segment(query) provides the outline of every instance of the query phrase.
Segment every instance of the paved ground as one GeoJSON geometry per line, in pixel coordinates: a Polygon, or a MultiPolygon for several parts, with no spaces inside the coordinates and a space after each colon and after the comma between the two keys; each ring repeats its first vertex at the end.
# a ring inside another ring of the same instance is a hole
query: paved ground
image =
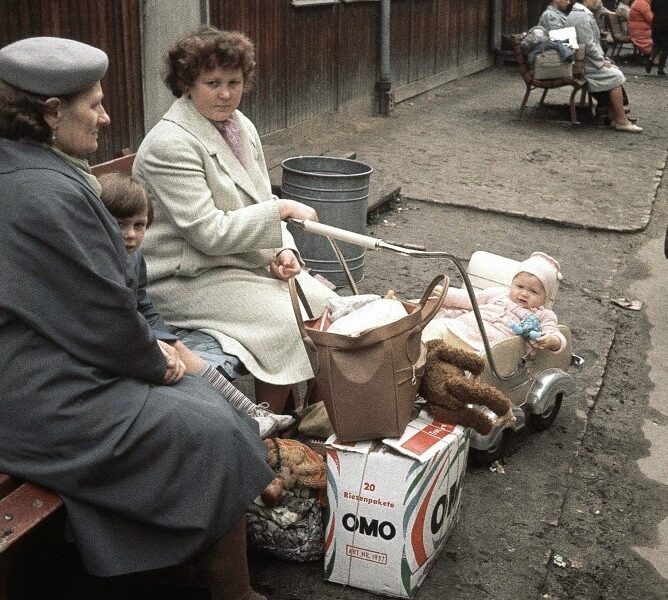
{"type": "MultiPolygon", "coordinates": [[[[572,130],[565,108],[542,110],[538,109],[539,91],[533,91],[525,120],[518,120],[518,110],[525,86],[515,68],[493,69],[456,81],[410,102],[400,103],[391,118],[371,117],[351,120],[325,119],[311,125],[311,129],[301,126],[269,136],[265,150],[272,165],[289,156],[321,152],[344,153],[351,150],[374,168],[371,202],[383,193],[401,187],[402,194],[407,197],[526,216],[562,223],[621,231],[636,231],[647,226],[652,203],[654,174],[665,162],[665,142],[668,132],[665,108],[668,104],[668,81],[645,75],[639,66],[627,69],[629,91],[634,113],[647,128],[643,135],[623,134],[589,124],[572,130]],[[618,202],[607,201],[613,193],[618,202]]],[[[567,100],[568,92],[564,88],[550,91],[546,100],[559,104],[567,100]]]]}
{"type": "MultiPolygon", "coordinates": [[[[465,481],[461,521],[420,593],[422,598],[477,599],[643,599],[668,597],[667,572],[665,438],[665,367],[661,357],[668,329],[662,305],[654,302],[665,286],[665,267],[659,249],[666,217],[666,191],[660,186],[668,151],[667,81],[647,76],[639,67],[627,66],[628,89],[634,111],[647,131],[638,137],[587,124],[572,130],[563,105],[544,112],[534,107],[523,122],[516,119],[524,84],[512,69],[492,69],[446,86],[400,107],[390,119],[371,118],[345,122],[324,122],[328,132],[315,129],[309,139],[320,141],[320,151],[336,154],[353,150],[375,168],[372,196],[401,186],[402,201],[372,221],[369,233],[387,240],[409,241],[466,258],[478,248],[519,259],[538,247],[559,258],[565,277],[557,304],[559,318],[573,328],[577,351],[587,362],[578,379],[578,390],[563,407],[556,425],[541,435],[520,434],[513,440],[506,456],[503,474],[470,469],[465,481]],[[652,308],[635,314],[612,306],[609,299],[621,296],[640,297],[652,308]]],[[[278,598],[367,598],[366,593],[316,582],[321,565],[295,566],[258,559],[254,566],[258,585],[278,598]]],[[[405,296],[416,296],[442,264],[377,253],[367,254],[365,290],[380,292],[390,287],[405,296]]],[[[311,152],[280,144],[275,148],[295,154],[311,152]]]]}
{"type": "MultiPolygon", "coordinates": [[[[356,151],[359,159],[373,165],[372,202],[401,186],[402,199],[371,219],[368,232],[388,240],[407,241],[450,252],[466,260],[475,249],[485,249],[518,259],[539,248],[559,258],[565,276],[556,306],[561,321],[573,328],[576,350],[587,362],[577,379],[577,392],[565,401],[554,427],[541,434],[519,433],[508,446],[503,473],[470,468],[465,479],[460,520],[419,595],[424,600],[556,600],[656,600],[668,598],[668,506],[666,372],[667,309],[664,298],[668,261],[663,260],[661,243],[668,212],[668,197],[663,177],[668,149],[668,83],[633,66],[627,68],[629,96],[647,134],[636,136],[585,125],[574,131],[566,122],[563,106],[545,112],[532,108],[524,122],[516,119],[524,85],[513,68],[493,69],[445,86],[399,107],[392,116],[340,120],[333,116],[268,137],[265,152],[274,165],[287,156],[356,151]],[[643,299],[646,309],[636,313],[612,306],[609,299],[622,296],[643,299]]],[[[367,592],[322,582],[322,563],[299,565],[255,556],[251,565],[255,587],[278,600],[313,598],[363,600],[375,597],[367,592]]],[[[52,597],[206,598],[202,590],[124,581],[111,584],[82,578],[72,558],[45,573],[52,597]]],[[[368,253],[362,289],[378,292],[391,288],[407,298],[416,296],[436,272],[449,267],[443,262],[411,260],[383,253],[368,253]]],[[[43,597],[35,592],[20,597],[43,597]]]]}

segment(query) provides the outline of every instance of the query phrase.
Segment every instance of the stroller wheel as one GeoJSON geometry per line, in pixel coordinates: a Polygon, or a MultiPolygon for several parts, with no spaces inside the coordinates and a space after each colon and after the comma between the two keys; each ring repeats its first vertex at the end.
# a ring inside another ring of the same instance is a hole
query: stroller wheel
{"type": "Polygon", "coordinates": [[[563,393],[556,394],[554,405],[549,409],[543,413],[539,414],[528,413],[527,426],[532,430],[538,432],[548,429],[554,422],[560,409],[563,397],[563,393]]]}
{"type": "Polygon", "coordinates": [[[486,468],[490,466],[504,454],[507,430],[502,430],[493,445],[488,448],[483,450],[470,447],[469,452],[471,463],[476,466],[486,468]]]}

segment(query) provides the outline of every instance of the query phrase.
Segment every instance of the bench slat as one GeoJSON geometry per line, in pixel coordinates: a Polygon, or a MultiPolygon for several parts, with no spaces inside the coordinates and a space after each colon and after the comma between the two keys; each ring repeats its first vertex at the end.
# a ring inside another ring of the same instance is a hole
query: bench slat
{"type": "Polygon", "coordinates": [[[0,499],[0,554],[4,551],[62,505],[62,500],[56,495],[35,485],[28,483],[24,483],[0,499]]]}

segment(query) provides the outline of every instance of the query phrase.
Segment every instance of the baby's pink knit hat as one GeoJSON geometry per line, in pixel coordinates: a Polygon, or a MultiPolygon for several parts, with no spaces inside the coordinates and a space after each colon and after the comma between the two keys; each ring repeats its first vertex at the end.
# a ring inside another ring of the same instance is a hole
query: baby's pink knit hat
{"type": "Polygon", "coordinates": [[[533,252],[530,257],[519,264],[515,274],[516,275],[521,272],[526,272],[538,278],[543,285],[546,293],[546,300],[553,301],[556,294],[558,283],[562,278],[558,261],[543,252],[533,252]]]}

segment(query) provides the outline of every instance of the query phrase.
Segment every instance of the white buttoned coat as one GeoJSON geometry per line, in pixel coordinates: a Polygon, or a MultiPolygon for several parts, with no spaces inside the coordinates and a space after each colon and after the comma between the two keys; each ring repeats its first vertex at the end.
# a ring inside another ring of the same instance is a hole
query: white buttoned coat
{"type": "MultiPolygon", "coordinates": [[[[148,266],[150,297],[168,323],[184,328],[201,330],[216,338],[226,352],[237,355],[252,374],[267,383],[290,384],[310,378],[313,374],[300,337],[290,300],[287,283],[273,278],[267,267],[282,247],[296,248],[293,238],[281,221],[271,187],[259,136],[252,122],[239,111],[233,115],[239,125],[245,165],[241,164],[213,124],[198,112],[191,100],[183,97],[175,101],[162,119],[146,136],[137,153],[133,171],[134,177],[145,185],[153,201],[155,214],[142,250],[148,266]]],[[[315,313],[324,309],[324,299],[334,293],[305,273],[298,277],[315,313]]]]}

